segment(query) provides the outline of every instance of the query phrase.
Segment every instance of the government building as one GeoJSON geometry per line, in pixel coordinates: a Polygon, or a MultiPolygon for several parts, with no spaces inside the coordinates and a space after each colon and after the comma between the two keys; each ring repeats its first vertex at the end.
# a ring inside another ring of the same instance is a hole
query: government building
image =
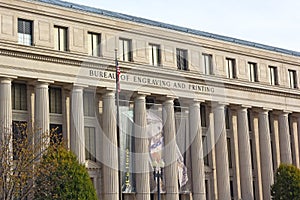
{"type": "Polygon", "coordinates": [[[167,24],[132,16],[56,0],[0,0],[0,112],[1,130],[10,129],[15,130],[14,124],[20,122],[39,129],[45,133],[54,128],[71,151],[75,153],[79,161],[86,166],[97,193],[99,200],[158,200],[157,189],[161,189],[161,200],[271,200],[270,186],[274,183],[274,173],[281,163],[293,164],[299,168],[300,116],[300,53],[270,46],[167,24]],[[160,172],[161,178],[154,179],[154,170],[160,172]],[[121,70],[116,74],[116,66],[121,70]]]}

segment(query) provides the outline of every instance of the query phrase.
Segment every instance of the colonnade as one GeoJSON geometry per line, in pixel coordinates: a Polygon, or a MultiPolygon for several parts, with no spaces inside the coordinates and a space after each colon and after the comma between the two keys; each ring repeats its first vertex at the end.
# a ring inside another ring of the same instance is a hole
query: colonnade
{"type": "MultiPolygon", "coordinates": [[[[209,127],[213,132],[213,149],[215,157],[215,170],[216,179],[210,199],[231,200],[230,183],[230,175],[228,155],[227,134],[225,123],[225,106],[229,107],[236,113],[237,121],[232,124],[237,132],[237,145],[236,159],[238,164],[239,174],[237,178],[239,188],[237,197],[247,200],[254,199],[255,194],[257,199],[270,199],[270,186],[274,181],[274,171],[273,167],[270,129],[269,110],[264,108],[253,108],[240,105],[231,106],[224,103],[216,102],[216,105],[211,107],[210,116],[213,115],[213,125],[209,127]],[[254,145],[251,150],[249,125],[251,126],[254,137],[254,145]],[[256,195],[253,189],[253,179],[256,175],[257,189],[256,195]],[[252,151],[256,151],[256,161],[252,163],[252,151]],[[248,109],[253,113],[251,120],[249,120],[248,109]]],[[[119,200],[119,194],[118,159],[116,119],[115,112],[115,94],[113,90],[108,90],[102,94],[103,109],[102,118],[102,126],[105,139],[101,144],[102,148],[102,160],[106,161],[102,166],[103,180],[102,193],[104,200],[119,200]]],[[[197,99],[188,99],[189,133],[194,138],[191,144],[191,153],[192,183],[191,194],[194,200],[206,200],[207,196],[205,185],[205,167],[203,157],[202,131],[201,124],[200,105],[204,102],[197,99]]],[[[165,183],[165,200],[179,200],[178,176],[176,158],[176,134],[173,97],[164,97],[162,102],[163,114],[162,118],[164,123],[163,130],[165,148],[163,152],[166,165],[164,169],[165,183]]],[[[279,149],[280,155],[274,156],[280,159],[280,163],[292,163],[299,167],[299,144],[300,116],[284,111],[277,111],[278,121],[278,137],[279,149]],[[289,123],[289,115],[293,115],[293,121],[289,123]]],[[[85,162],[85,149],[84,141],[83,86],[74,86],[71,90],[71,121],[70,148],[76,154],[80,162],[85,162]]],[[[141,155],[149,153],[149,141],[144,135],[147,124],[146,117],[146,93],[135,93],[134,98],[134,121],[136,125],[134,129],[135,141],[135,151],[141,155]]],[[[37,82],[35,86],[34,121],[44,133],[49,129],[49,99],[48,92],[49,82],[37,82]]],[[[9,129],[12,125],[11,84],[12,78],[0,78],[0,112],[1,130],[9,129]]],[[[151,165],[145,157],[141,156],[135,164],[135,168],[139,169],[136,175],[136,200],[150,200],[150,177],[151,165]]]]}

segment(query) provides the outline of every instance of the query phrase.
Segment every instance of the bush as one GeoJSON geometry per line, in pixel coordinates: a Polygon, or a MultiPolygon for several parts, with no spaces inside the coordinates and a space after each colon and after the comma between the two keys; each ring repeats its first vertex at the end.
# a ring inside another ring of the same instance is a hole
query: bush
{"type": "Polygon", "coordinates": [[[95,190],[87,171],[84,165],[79,164],[77,160],[75,155],[71,152],[60,146],[60,147],[49,150],[43,157],[41,162],[45,165],[53,168],[53,164],[55,170],[50,173],[50,175],[42,175],[37,178],[36,183],[37,191],[35,194],[35,199],[40,200],[56,199],[65,200],[95,200],[97,199],[95,190]],[[45,184],[46,181],[49,184],[45,184]]]}
{"type": "Polygon", "coordinates": [[[294,166],[293,165],[281,164],[279,168],[277,170],[275,177],[275,181],[274,185],[271,186],[271,189],[272,199],[277,200],[300,200],[300,170],[294,166]]]}

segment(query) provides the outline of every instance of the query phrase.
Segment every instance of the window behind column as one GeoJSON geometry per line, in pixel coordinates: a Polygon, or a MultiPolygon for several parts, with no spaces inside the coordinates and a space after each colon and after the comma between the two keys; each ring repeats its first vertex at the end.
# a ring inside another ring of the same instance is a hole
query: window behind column
{"type": "Polygon", "coordinates": [[[206,106],[201,104],[200,106],[200,110],[201,122],[201,127],[207,127],[207,123],[206,112],[206,106]]]}
{"type": "Polygon", "coordinates": [[[119,48],[120,60],[123,61],[133,61],[132,56],[132,44],[131,40],[122,38],[120,38],[119,41],[119,48]]]}
{"type": "Polygon", "coordinates": [[[50,144],[56,144],[61,143],[63,139],[62,126],[61,124],[50,124],[50,134],[51,132],[50,139],[50,144]]]}
{"type": "Polygon", "coordinates": [[[24,147],[27,145],[23,145],[26,139],[27,135],[27,122],[25,121],[13,121],[13,125],[12,129],[13,133],[13,159],[16,160],[19,158],[20,152],[22,150],[22,146],[24,147]]]}
{"type": "Polygon", "coordinates": [[[176,51],[177,61],[177,68],[180,70],[188,70],[188,61],[187,58],[188,60],[187,56],[188,56],[187,50],[183,49],[178,49],[177,47],[176,51]]]}
{"type": "Polygon", "coordinates": [[[66,27],[54,26],[54,46],[55,50],[63,51],[67,51],[68,40],[67,36],[68,38],[67,31],[68,29],[66,27]]]}
{"type": "Polygon", "coordinates": [[[209,158],[208,154],[209,156],[208,145],[208,137],[204,135],[203,134],[202,139],[203,152],[203,156],[204,164],[207,166],[209,166],[209,158]]]}
{"type": "Polygon", "coordinates": [[[96,143],[95,132],[95,128],[93,127],[86,127],[84,128],[85,134],[85,154],[86,160],[89,160],[96,161],[96,143]]]}
{"type": "Polygon", "coordinates": [[[231,139],[229,138],[227,138],[227,143],[228,157],[228,162],[230,170],[232,167],[232,153],[231,149],[232,151],[231,146],[231,139]]]}
{"type": "Polygon", "coordinates": [[[49,89],[49,107],[50,113],[54,113],[61,114],[62,112],[62,99],[61,88],[51,87],[49,89]]]}
{"type": "Polygon", "coordinates": [[[15,110],[27,110],[27,89],[26,84],[14,83],[13,81],[12,86],[12,109],[15,110]]]}
{"type": "Polygon", "coordinates": [[[149,57],[150,65],[157,66],[159,66],[161,63],[160,46],[159,45],[153,44],[149,44],[149,57]]]}
{"type": "Polygon", "coordinates": [[[289,69],[288,71],[289,79],[289,87],[292,88],[297,88],[297,78],[296,71],[294,70],[289,69]]]}
{"type": "Polygon", "coordinates": [[[213,73],[212,57],[212,55],[208,54],[202,54],[203,60],[204,74],[208,75],[212,75],[213,73]]]}
{"type": "Polygon", "coordinates": [[[101,39],[101,35],[97,33],[88,32],[88,55],[98,57],[100,56],[100,49],[101,39]]]}
{"type": "Polygon", "coordinates": [[[21,44],[31,46],[33,43],[33,22],[29,20],[22,19],[18,19],[18,43],[21,44]]]}
{"type": "Polygon", "coordinates": [[[96,108],[95,101],[95,96],[94,92],[85,91],[83,95],[83,102],[84,116],[94,117],[95,115],[96,110],[94,109],[96,108]]]}

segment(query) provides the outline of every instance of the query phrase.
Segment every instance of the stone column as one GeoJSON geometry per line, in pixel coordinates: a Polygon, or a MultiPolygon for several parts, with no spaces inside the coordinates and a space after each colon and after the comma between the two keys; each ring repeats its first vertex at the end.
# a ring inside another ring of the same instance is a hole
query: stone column
{"type": "Polygon", "coordinates": [[[0,81],[0,137],[1,135],[0,141],[4,139],[8,139],[11,137],[9,135],[9,138],[5,137],[8,135],[12,132],[12,113],[11,86],[11,79],[7,78],[1,78],[0,81]]]}
{"type": "Polygon", "coordinates": [[[299,157],[299,149],[298,134],[297,125],[297,121],[294,116],[290,119],[292,119],[291,125],[292,127],[292,131],[291,135],[293,139],[292,138],[293,149],[292,147],[293,155],[294,155],[293,158],[293,163],[296,167],[300,168],[299,157]]]}
{"type": "Polygon", "coordinates": [[[173,98],[167,98],[163,105],[163,120],[164,124],[163,128],[164,138],[164,154],[165,168],[164,168],[166,195],[166,200],[179,200],[178,185],[178,176],[176,148],[176,134],[174,113],[173,98]]]}
{"type": "Polygon", "coordinates": [[[229,168],[228,159],[227,138],[226,133],[225,120],[225,116],[224,109],[225,105],[221,104],[217,104],[213,109],[214,115],[214,137],[215,141],[216,157],[217,182],[218,194],[218,199],[220,200],[231,199],[230,192],[229,168]]]}
{"type": "Polygon", "coordinates": [[[279,137],[280,149],[280,153],[281,163],[292,164],[291,150],[290,139],[289,128],[288,113],[286,112],[284,112],[279,115],[279,137]]]}
{"type": "Polygon", "coordinates": [[[141,94],[138,94],[135,99],[134,104],[134,109],[135,131],[135,153],[136,151],[135,159],[136,181],[136,200],[150,200],[150,190],[149,167],[149,144],[148,137],[146,131],[147,122],[146,115],[146,104],[145,95],[141,94]]]}
{"type": "Polygon", "coordinates": [[[247,108],[243,107],[242,107],[237,110],[238,122],[238,132],[239,160],[240,174],[241,182],[240,180],[241,185],[242,199],[254,199],[253,190],[253,177],[252,173],[251,156],[250,142],[249,131],[248,119],[247,112],[247,108]]]}
{"type": "Polygon", "coordinates": [[[79,86],[73,86],[71,93],[71,131],[70,135],[71,145],[71,150],[76,154],[77,158],[80,163],[84,163],[85,161],[85,147],[84,128],[84,124],[83,103],[83,87],[79,86]]]}
{"type": "Polygon", "coordinates": [[[273,183],[274,180],[273,175],[272,160],[271,143],[269,125],[268,114],[268,110],[261,110],[259,113],[259,135],[260,153],[261,161],[260,159],[261,165],[262,182],[263,192],[263,199],[271,199],[270,188],[270,187],[273,183]]]}
{"type": "Polygon", "coordinates": [[[103,183],[104,195],[103,193],[104,200],[119,200],[119,188],[118,165],[119,167],[118,160],[118,155],[117,136],[116,121],[115,92],[110,91],[103,95],[103,122],[102,126],[103,130],[103,151],[102,149],[103,155],[102,161],[103,163],[103,183]]]}
{"type": "Polygon", "coordinates": [[[191,146],[192,164],[192,180],[193,200],[206,200],[205,185],[205,177],[204,164],[203,155],[202,134],[201,120],[200,113],[200,102],[196,101],[194,101],[190,104],[189,109],[189,119],[190,133],[190,137],[192,142],[191,146]]]}
{"type": "Polygon", "coordinates": [[[49,131],[49,125],[50,121],[49,110],[49,99],[48,86],[49,84],[45,82],[37,82],[35,86],[35,124],[34,128],[40,132],[42,141],[40,142],[41,147],[48,144],[49,142],[49,137],[48,139],[49,131]]]}

